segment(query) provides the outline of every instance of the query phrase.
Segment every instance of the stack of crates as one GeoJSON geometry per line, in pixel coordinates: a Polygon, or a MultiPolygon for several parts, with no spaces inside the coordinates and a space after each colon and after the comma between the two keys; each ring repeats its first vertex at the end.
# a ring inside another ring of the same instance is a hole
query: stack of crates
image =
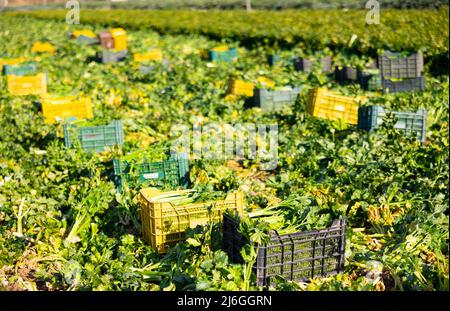
{"type": "Polygon", "coordinates": [[[225,45],[221,45],[223,46],[219,46],[212,49],[208,52],[210,60],[210,61],[217,62],[221,62],[219,61],[226,62],[230,62],[238,58],[237,48],[230,48],[225,45]]]}
{"type": "Polygon", "coordinates": [[[64,142],[66,147],[69,148],[73,146],[78,142],[80,143],[81,147],[89,152],[101,152],[108,148],[118,146],[122,147],[124,143],[124,134],[122,122],[121,120],[113,120],[110,124],[98,126],[88,126],[80,127],[75,124],[64,124],[64,142]]]}
{"type": "Polygon", "coordinates": [[[177,154],[179,155],[169,158],[168,160],[156,162],[148,161],[144,159],[139,161],[115,159],[113,160],[114,174],[114,179],[119,190],[121,190],[124,183],[129,182],[143,184],[155,187],[158,186],[169,185],[173,188],[184,187],[182,188],[187,188],[189,184],[190,161],[187,154],[177,154]]]}
{"type": "Polygon", "coordinates": [[[128,53],[127,46],[127,38],[126,31],[121,28],[114,28],[107,32],[103,32],[99,33],[99,38],[100,46],[104,49],[97,53],[97,60],[103,63],[111,63],[121,61],[125,59],[128,53]]]}
{"type": "Polygon", "coordinates": [[[34,53],[48,53],[53,54],[56,50],[55,46],[48,42],[46,42],[38,41],[34,43],[31,49],[31,52],[34,53]]]}
{"type": "Polygon", "coordinates": [[[291,106],[295,103],[301,88],[289,88],[277,90],[272,90],[262,89],[256,88],[253,97],[254,105],[260,107],[262,111],[268,112],[273,111],[277,111],[281,109],[286,106],[291,106]]]}
{"type": "Polygon", "coordinates": [[[16,96],[29,95],[39,95],[44,96],[47,92],[47,74],[43,73],[38,73],[40,74],[23,76],[15,75],[9,75],[5,78],[7,78],[7,86],[9,93],[16,96]]]}
{"type": "Polygon", "coordinates": [[[252,83],[237,79],[229,79],[227,84],[228,90],[227,88],[227,93],[232,95],[252,97],[253,96],[254,84],[252,83]]]}
{"type": "Polygon", "coordinates": [[[358,113],[358,128],[360,129],[369,131],[374,130],[381,125],[386,114],[390,112],[394,114],[397,120],[397,121],[393,127],[404,132],[408,135],[412,135],[418,138],[421,142],[425,142],[426,136],[427,112],[425,109],[420,109],[416,112],[411,112],[389,111],[380,106],[367,106],[365,107],[360,107],[358,113]]]}
{"type": "Polygon", "coordinates": [[[381,71],[383,92],[397,92],[420,91],[425,90],[425,81],[423,75],[423,70],[424,66],[423,61],[423,54],[420,52],[412,54],[409,56],[404,56],[401,54],[388,51],[378,57],[378,65],[381,71]]]}
{"type": "Polygon", "coordinates": [[[45,119],[45,124],[53,124],[59,120],[89,119],[94,117],[93,116],[92,100],[88,97],[67,96],[65,97],[47,97],[43,98],[41,103],[42,107],[42,111],[45,119]]]}
{"type": "MultiPolygon", "coordinates": [[[[334,221],[331,226],[325,229],[306,231],[280,235],[275,231],[271,231],[271,241],[257,246],[257,255],[253,270],[256,276],[256,282],[257,286],[269,287],[274,285],[277,276],[281,276],[290,281],[306,282],[313,278],[327,276],[343,272],[345,256],[345,241],[346,219],[342,218],[334,221]]],[[[230,260],[234,263],[244,263],[241,253],[242,247],[250,242],[239,232],[239,219],[226,213],[223,218],[223,242],[222,249],[227,253],[230,260]]]]}
{"type": "Polygon", "coordinates": [[[227,211],[234,212],[242,215],[243,211],[243,192],[233,192],[228,194],[224,200],[215,200],[207,202],[185,203],[177,203],[171,202],[170,197],[191,193],[194,190],[183,190],[163,192],[155,188],[145,188],[140,190],[140,216],[142,224],[142,233],[145,240],[155,249],[160,253],[166,253],[168,248],[185,239],[185,231],[189,228],[194,228],[198,225],[204,225],[211,221],[220,222],[224,213],[227,211]]]}
{"type": "Polygon", "coordinates": [[[332,92],[324,88],[315,88],[310,91],[307,106],[307,112],[316,117],[331,120],[333,121],[342,120],[346,123],[354,125],[358,125],[358,113],[359,103],[366,98],[361,96],[355,97],[346,96],[332,92]]]}

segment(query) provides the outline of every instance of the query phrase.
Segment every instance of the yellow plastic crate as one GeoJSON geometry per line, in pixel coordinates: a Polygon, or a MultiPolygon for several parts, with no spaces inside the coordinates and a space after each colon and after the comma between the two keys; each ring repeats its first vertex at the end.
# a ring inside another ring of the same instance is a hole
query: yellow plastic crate
{"type": "Polygon", "coordinates": [[[159,61],[163,61],[163,57],[162,52],[160,48],[155,48],[145,53],[136,53],[133,55],[134,59],[134,61],[139,62],[159,61]]]}
{"type": "Polygon", "coordinates": [[[44,42],[38,41],[34,43],[31,49],[31,52],[34,53],[47,53],[45,52],[51,53],[53,54],[56,50],[55,46],[48,42],[44,42]]]}
{"type": "Polygon", "coordinates": [[[53,97],[46,97],[42,99],[42,111],[45,119],[45,123],[49,124],[53,124],[58,120],[62,120],[70,118],[83,119],[88,119],[93,118],[93,113],[92,102],[89,97],[84,97],[68,96],[66,97],[61,97],[57,98],[53,97]]]}
{"type": "Polygon", "coordinates": [[[254,83],[246,82],[242,80],[238,80],[232,79],[228,81],[228,94],[230,94],[240,96],[246,96],[250,97],[253,96],[254,83]]]}
{"type": "Polygon", "coordinates": [[[9,92],[13,95],[45,95],[47,92],[47,77],[45,73],[40,73],[40,74],[29,76],[21,76],[7,75],[7,87],[9,92]]]}
{"type": "Polygon", "coordinates": [[[126,50],[127,48],[127,37],[126,32],[124,29],[120,28],[114,28],[110,30],[114,43],[114,49],[119,51],[126,50]]]}
{"type": "Polygon", "coordinates": [[[2,69],[4,65],[18,65],[24,62],[25,62],[25,58],[21,57],[17,58],[0,58],[0,70],[2,69]]]}
{"type": "Polygon", "coordinates": [[[198,225],[204,225],[210,221],[221,221],[223,213],[227,210],[233,210],[240,214],[243,214],[243,192],[237,192],[229,193],[223,201],[218,201],[195,203],[180,205],[174,205],[172,202],[159,198],[162,195],[166,196],[185,194],[193,191],[191,190],[183,190],[163,192],[155,188],[145,188],[140,191],[141,205],[140,214],[142,225],[142,233],[145,240],[160,253],[165,253],[168,247],[172,246],[185,239],[185,231],[189,228],[194,228],[198,225]]]}
{"type": "Polygon", "coordinates": [[[346,123],[357,125],[358,123],[358,113],[359,103],[367,98],[362,96],[352,97],[342,95],[327,90],[323,88],[317,88],[310,91],[307,107],[307,111],[313,116],[330,120],[342,120],[346,123]]]}
{"type": "Polygon", "coordinates": [[[82,30],[77,30],[73,31],[72,35],[74,38],[78,38],[81,35],[91,38],[95,38],[97,37],[95,33],[92,30],[88,29],[84,29],[82,30]]]}
{"type": "Polygon", "coordinates": [[[226,45],[222,45],[211,49],[212,51],[219,52],[224,52],[228,50],[230,48],[226,45]]]}

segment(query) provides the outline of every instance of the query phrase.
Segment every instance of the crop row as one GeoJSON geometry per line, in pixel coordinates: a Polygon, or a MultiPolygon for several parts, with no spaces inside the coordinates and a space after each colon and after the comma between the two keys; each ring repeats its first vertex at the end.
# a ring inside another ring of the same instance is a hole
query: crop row
{"type": "MultiPolygon", "coordinates": [[[[448,7],[437,10],[382,10],[380,17],[380,24],[366,24],[367,11],[359,10],[320,10],[256,11],[252,13],[241,11],[177,11],[163,10],[159,11],[117,10],[108,11],[82,10],[80,15],[81,23],[104,25],[119,25],[127,29],[153,29],[161,33],[182,34],[199,34],[214,38],[238,41],[247,46],[261,45],[279,47],[303,46],[315,51],[328,47],[335,50],[349,47],[349,42],[353,41],[351,48],[353,52],[375,55],[378,49],[387,49],[401,51],[423,50],[426,59],[438,57],[448,64],[449,33],[448,28],[449,18],[448,7]]],[[[43,19],[65,20],[67,11],[61,10],[51,11],[11,12],[5,14],[14,15],[27,15],[43,19]]]]}

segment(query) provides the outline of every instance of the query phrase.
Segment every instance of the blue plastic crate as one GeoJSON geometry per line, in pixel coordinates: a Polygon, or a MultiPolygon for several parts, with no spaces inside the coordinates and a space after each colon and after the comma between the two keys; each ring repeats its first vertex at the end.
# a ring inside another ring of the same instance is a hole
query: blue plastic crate
{"type": "Polygon", "coordinates": [[[31,63],[15,65],[4,65],[3,68],[3,74],[6,75],[14,75],[19,76],[34,75],[36,72],[37,67],[36,64],[31,62],[31,63]]]}
{"type": "Polygon", "coordinates": [[[237,48],[232,48],[225,51],[216,51],[210,50],[209,53],[210,60],[215,62],[217,61],[230,62],[237,58],[238,56],[237,48]]]}

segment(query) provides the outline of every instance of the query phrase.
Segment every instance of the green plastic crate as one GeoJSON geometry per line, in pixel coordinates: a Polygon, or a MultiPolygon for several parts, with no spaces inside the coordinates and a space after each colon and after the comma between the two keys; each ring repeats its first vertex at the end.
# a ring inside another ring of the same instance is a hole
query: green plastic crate
{"type": "Polygon", "coordinates": [[[216,51],[210,50],[209,53],[210,60],[214,62],[222,61],[225,62],[230,62],[237,58],[238,57],[237,48],[232,48],[225,51],[216,51]]]}
{"type": "Polygon", "coordinates": [[[108,147],[118,146],[122,147],[124,143],[124,134],[122,122],[121,120],[115,120],[107,125],[96,126],[78,127],[73,124],[64,124],[64,138],[65,146],[68,148],[72,147],[77,141],[80,143],[82,148],[90,152],[102,152],[108,147]]]}
{"type": "Polygon", "coordinates": [[[150,186],[156,186],[169,185],[174,188],[182,187],[186,189],[189,185],[190,162],[187,154],[183,153],[164,161],[154,162],[145,161],[145,160],[139,162],[131,161],[122,161],[119,159],[113,159],[114,177],[118,189],[121,190],[124,183],[128,182],[140,184],[144,184],[150,186]]]}
{"type": "Polygon", "coordinates": [[[18,76],[33,75],[36,73],[36,64],[34,63],[27,63],[29,64],[11,65],[4,65],[3,68],[3,73],[6,75],[14,75],[18,76]]]}
{"type": "Polygon", "coordinates": [[[255,105],[260,107],[264,111],[275,111],[280,109],[285,106],[291,106],[296,102],[297,97],[301,90],[300,88],[291,88],[293,89],[279,90],[273,90],[273,91],[265,89],[255,89],[253,98],[255,105]]]}
{"type": "Polygon", "coordinates": [[[385,115],[389,112],[393,113],[396,117],[397,121],[394,127],[397,129],[401,130],[410,135],[416,135],[421,142],[424,142],[426,138],[426,131],[427,111],[424,109],[420,109],[416,112],[409,112],[389,111],[380,106],[367,106],[365,107],[360,107],[358,111],[358,127],[359,129],[371,131],[379,127],[383,122],[385,115]]]}

